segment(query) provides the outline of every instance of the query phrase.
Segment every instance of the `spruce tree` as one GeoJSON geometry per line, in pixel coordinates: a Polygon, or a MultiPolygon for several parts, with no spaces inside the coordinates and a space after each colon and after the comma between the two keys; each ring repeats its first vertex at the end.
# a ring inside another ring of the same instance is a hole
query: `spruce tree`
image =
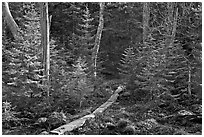
{"type": "Polygon", "coordinates": [[[92,59],[90,57],[92,53],[92,51],[94,44],[95,32],[96,30],[94,24],[93,26],[93,21],[94,19],[91,15],[87,5],[86,3],[83,10],[82,8],[82,13],[80,19],[79,17],[80,21],[78,24],[76,28],[76,31],[74,35],[76,36],[76,46],[78,47],[77,51],[78,50],[80,56],[84,57],[88,60],[92,59]]]}
{"type": "Polygon", "coordinates": [[[120,73],[121,77],[127,79],[131,78],[130,77],[133,73],[134,62],[135,58],[135,54],[133,50],[133,47],[129,47],[125,49],[123,55],[122,53],[122,58],[120,62],[120,68],[117,69],[121,72],[120,73]]]}
{"type": "Polygon", "coordinates": [[[28,11],[25,17],[24,28],[26,29],[21,32],[23,36],[23,40],[15,41],[8,43],[6,42],[3,47],[3,55],[8,59],[5,61],[3,61],[3,66],[7,68],[3,68],[3,76],[5,76],[4,81],[7,85],[11,85],[19,87],[21,87],[23,91],[27,92],[31,92],[28,94],[32,95],[33,92],[40,92],[37,89],[39,85],[37,84],[40,82],[40,78],[36,72],[38,72],[41,67],[40,58],[41,57],[40,53],[40,43],[39,22],[39,15],[35,9],[34,7],[35,3],[30,3],[29,7],[31,7],[30,11],[28,11]]]}

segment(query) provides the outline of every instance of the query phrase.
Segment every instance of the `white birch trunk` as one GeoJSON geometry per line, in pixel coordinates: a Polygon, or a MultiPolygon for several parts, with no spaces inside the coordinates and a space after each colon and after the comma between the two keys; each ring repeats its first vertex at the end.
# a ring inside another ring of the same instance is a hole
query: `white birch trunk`
{"type": "Polygon", "coordinates": [[[3,7],[3,12],[5,20],[14,38],[14,39],[18,40],[16,39],[20,39],[20,36],[18,30],[19,32],[19,28],[12,16],[10,11],[8,2],[4,2],[3,7]]]}
{"type": "Polygon", "coordinates": [[[101,38],[104,25],[104,20],[103,16],[104,8],[105,3],[101,2],[100,5],[99,21],[99,23],[96,36],[94,48],[93,54],[92,58],[94,59],[94,76],[96,79],[97,73],[97,56],[99,51],[101,38]]]}

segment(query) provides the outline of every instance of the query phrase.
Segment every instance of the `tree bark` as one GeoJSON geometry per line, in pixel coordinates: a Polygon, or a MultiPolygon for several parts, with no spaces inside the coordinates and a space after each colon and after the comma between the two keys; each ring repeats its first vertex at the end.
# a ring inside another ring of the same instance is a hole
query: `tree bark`
{"type": "Polygon", "coordinates": [[[169,47],[171,47],[174,42],[175,37],[176,33],[177,24],[178,12],[178,8],[176,8],[176,11],[174,7],[176,7],[176,3],[172,2],[168,2],[167,5],[167,10],[166,17],[167,15],[165,22],[166,25],[165,26],[166,33],[165,36],[165,45],[164,49],[165,57],[166,58],[168,57],[168,53],[169,47]],[[175,14],[174,16],[174,12],[175,10],[175,14]]]}
{"type": "Polygon", "coordinates": [[[167,35],[171,35],[172,31],[173,21],[173,17],[174,7],[174,3],[172,2],[168,2],[167,5],[167,13],[166,24],[167,26],[166,27],[167,35]]]}
{"type": "Polygon", "coordinates": [[[41,2],[40,5],[41,19],[40,17],[41,31],[41,43],[43,50],[43,65],[44,73],[43,71],[45,78],[43,82],[46,88],[47,92],[47,96],[49,97],[49,88],[50,84],[49,79],[50,63],[50,53],[49,36],[49,29],[50,25],[49,24],[48,7],[48,3],[46,2],[41,2]]]}
{"type": "Polygon", "coordinates": [[[177,25],[178,13],[178,8],[176,8],[176,12],[174,17],[173,20],[173,24],[172,29],[171,38],[169,46],[171,46],[173,43],[175,38],[177,25]]]}
{"type": "Polygon", "coordinates": [[[192,84],[191,79],[191,66],[189,61],[188,66],[188,93],[191,97],[191,82],[192,84]]]}
{"type": "Polygon", "coordinates": [[[167,48],[173,44],[175,38],[177,25],[178,12],[178,8],[177,7],[175,11],[175,15],[174,16],[174,11],[176,3],[170,2],[167,3],[167,8],[168,12],[167,12],[166,27],[166,44],[167,48]]]}
{"type": "Polygon", "coordinates": [[[144,45],[148,36],[149,22],[150,14],[149,3],[147,2],[146,1],[143,5],[143,43],[144,45]]]}
{"type": "Polygon", "coordinates": [[[8,2],[4,2],[3,7],[3,12],[5,20],[13,36],[15,40],[20,39],[19,30],[19,28],[17,24],[13,18],[10,11],[8,2]]]}
{"type": "Polygon", "coordinates": [[[100,5],[100,10],[99,17],[100,15],[99,19],[99,23],[96,36],[94,47],[93,50],[94,48],[93,52],[92,57],[94,61],[94,76],[96,79],[97,73],[97,68],[96,70],[97,66],[97,57],[99,50],[100,46],[100,42],[101,38],[104,25],[104,20],[103,16],[104,8],[105,3],[101,2],[100,5]]]}

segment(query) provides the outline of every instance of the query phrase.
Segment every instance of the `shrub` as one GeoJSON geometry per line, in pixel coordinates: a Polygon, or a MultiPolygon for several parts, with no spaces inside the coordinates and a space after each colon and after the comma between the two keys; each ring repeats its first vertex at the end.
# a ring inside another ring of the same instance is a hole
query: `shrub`
{"type": "Polygon", "coordinates": [[[10,127],[15,126],[19,124],[20,124],[20,119],[16,117],[16,115],[20,114],[15,111],[14,110],[14,109],[11,104],[11,102],[9,102],[5,101],[4,103],[3,101],[2,108],[2,123],[3,127],[9,128],[10,127]]]}

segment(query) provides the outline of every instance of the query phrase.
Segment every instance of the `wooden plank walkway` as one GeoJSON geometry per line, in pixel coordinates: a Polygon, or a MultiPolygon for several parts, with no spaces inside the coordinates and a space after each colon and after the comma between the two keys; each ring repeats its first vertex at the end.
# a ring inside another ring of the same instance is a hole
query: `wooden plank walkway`
{"type": "Polygon", "coordinates": [[[82,126],[83,126],[83,125],[86,121],[87,120],[92,119],[90,118],[95,118],[96,114],[102,113],[103,112],[111,105],[116,101],[118,97],[120,92],[124,90],[126,88],[123,86],[119,86],[112,96],[103,104],[92,113],[83,117],[73,121],[65,125],[63,125],[59,127],[58,128],[51,131],[49,132],[52,134],[62,135],[66,132],[69,132],[73,130],[82,126]]]}

